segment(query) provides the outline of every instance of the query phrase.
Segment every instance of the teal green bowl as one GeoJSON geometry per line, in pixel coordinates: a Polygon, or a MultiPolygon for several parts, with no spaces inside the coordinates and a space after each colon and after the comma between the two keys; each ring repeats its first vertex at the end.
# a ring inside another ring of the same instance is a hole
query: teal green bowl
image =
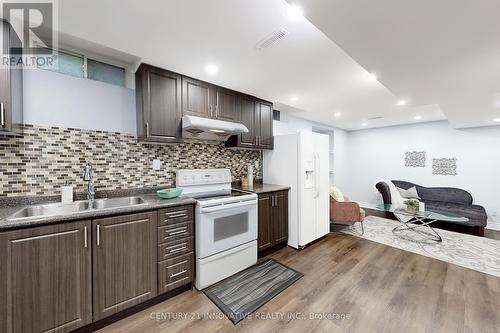
{"type": "Polygon", "coordinates": [[[163,199],[170,199],[178,197],[182,194],[183,189],[176,187],[178,188],[174,188],[166,190],[159,190],[156,192],[159,197],[163,199]]]}

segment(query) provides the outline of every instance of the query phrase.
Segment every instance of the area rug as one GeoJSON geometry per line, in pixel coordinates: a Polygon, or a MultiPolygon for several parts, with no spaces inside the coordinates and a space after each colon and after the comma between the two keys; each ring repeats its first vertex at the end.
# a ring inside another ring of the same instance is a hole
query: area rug
{"type": "Polygon", "coordinates": [[[294,283],[304,275],[272,259],[270,259],[253,266],[224,280],[216,285],[205,290],[206,296],[213,301],[226,316],[235,324],[236,324],[294,283]]]}
{"type": "Polygon", "coordinates": [[[359,231],[351,228],[345,229],[341,232],[347,233],[386,245],[433,258],[488,274],[500,277],[500,241],[486,238],[439,229],[435,229],[442,237],[442,243],[427,244],[417,243],[399,238],[392,233],[392,229],[401,223],[397,221],[373,216],[368,216],[364,222],[364,235],[360,235],[359,231]]]}

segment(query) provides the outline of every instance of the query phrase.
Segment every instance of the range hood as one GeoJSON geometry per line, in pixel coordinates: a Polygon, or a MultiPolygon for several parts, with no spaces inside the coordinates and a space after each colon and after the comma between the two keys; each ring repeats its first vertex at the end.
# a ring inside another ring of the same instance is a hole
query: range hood
{"type": "Polygon", "coordinates": [[[248,128],[242,124],[233,122],[219,120],[187,115],[182,116],[182,134],[183,138],[199,139],[208,140],[226,141],[230,136],[249,132],[248,128]]]}

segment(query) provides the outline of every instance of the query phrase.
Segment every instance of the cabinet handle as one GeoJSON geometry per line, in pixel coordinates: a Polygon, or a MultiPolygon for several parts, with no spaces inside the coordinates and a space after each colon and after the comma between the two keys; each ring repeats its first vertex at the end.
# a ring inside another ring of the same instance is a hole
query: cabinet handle
{"type": "Polygon", "coordinates": [[[187,272],[187,270],[183,270],[179,272],[174,274],[171,274],[170,277],[171,278],[181,275],[187,272]]]}
{"type": "Polygon", "coordinates": [[[146,122],[146,137],[149,138],[150,137],[149,130],[149,122],[146,122]]]}
{"type": "Polygon", "coordinates": [[[88,239],[87,241],[88,235],[87,226],[85,226],[84,229],[84,247],[87,248],[88,246],[88,239]]]}
{"type": "Polygon", "coordinates": [[[187,213],[187,211],[185,208],[184,210],[180,210],[171,212],[166,212],[165,215],[170,216],[168,215],[182,214],[180,213],[185,214],[187,213]]]}
{"type": "Polygon", "coordinates": [[[185,227],[180,228],[174,229],[169,232],[169,230],[167,230],[165,231],[169,234],[167,235],[170,236],[181,234],[186,232],[187,230],[187,228],[185,227]],[[173,231],[174,230],[176,231],[173,231]]]}
{"type": "Polygon", "coordinates": [[[174,253],[180,252],[186,250],[187,248],[187,247],[185,244],[183,247],[172,249],[174,250],[169,250],[169,254],[174,253]]]}
{"type": "Polygon", "coordinates": [[[215,113],[215,118],[219,117],[218,116],[218,112],[219,98],[219,92],[217,92],[216,98],[215,113]]]}
{"type": "Polygon", "coordinates": [[[96,235],[97,237],[96,236],[97,241],[96,239],[97,246],[100,246],[100,225],[97,225],[96,230],[96,235]]]}
{"type": "Polygon", "coordinates": [[[172,215],[167,216],[167,219],[182,217],[186,217],[188,216],[184,213],[178,213],[180,214],[172,215]]]}
{"type": "Polygon", "coordinates": [[[276,205],[276,196],[273,195],[272,198],[272,206],[275,207],[276,205]]]}
{"type": "Polygon", "coordinates": [[[5,127],[5,111],[4,104],[2,103],[0,103],[0,123],[1,127],[5,127]]]}

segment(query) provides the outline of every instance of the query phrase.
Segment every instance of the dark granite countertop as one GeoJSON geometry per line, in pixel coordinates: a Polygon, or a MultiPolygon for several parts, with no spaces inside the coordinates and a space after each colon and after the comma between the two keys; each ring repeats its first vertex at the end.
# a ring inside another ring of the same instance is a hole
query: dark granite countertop
{"type": "Polygon", "coordinates": [[[146,202],[145,204],[130,206],[116,208],[87,210],[75,213],[53,216],[41,217],[10,221],[7,220],[8,216],[29,205],[7,206],[0,207],[0,232],[8,230],[65,222],[86,219],[122,214],[153,210],[174,206],[189,204],[196,204],[195,200],[191,198],[182,196],[177,198],[169,199],[161,199],[154,193],[135,195],[144,199],[146,202]]]}
{"type": "Polygon", "coordinates": [[[251,192],[258,194],[262,194],[272,192],[288,190],[290,189],[290,186],[278,185],[271,184],[255,183],[252,188],[240,186],[242,185],[234,185],[233,183],[233,189],[241,190],[251,192]]]}

